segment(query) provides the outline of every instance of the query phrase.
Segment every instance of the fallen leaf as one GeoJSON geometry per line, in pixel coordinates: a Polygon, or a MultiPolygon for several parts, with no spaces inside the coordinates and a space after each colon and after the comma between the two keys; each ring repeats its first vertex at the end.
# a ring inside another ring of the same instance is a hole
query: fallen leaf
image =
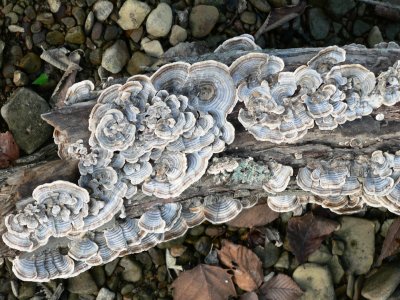
{"type": "Polygon", "coordinates": [[[309,255],[319,248],[323,241],[328,236],[339,227],[339,223],[335,221],[322,217],[316,216],[310,212],[303,216],[291,218],[288,223],[287,230],[287,236],[290,248],[300,263],[304,263],[307,259],[309,255]]]}
{"type": "Polygon", "coordinates": [[[183,267],[179,265],[176,265],[176,258],[171,255],[169,250],[167,248],[166,251],[166,263],[167,269],[172,269],[178,274],[180,273],[177,271],[183,271],[183,267]]]}
{"type": "Polygon", "coordinates": [[[226,266],[232,270],[234,274],[234,281],[242,290],[251,292],[255,290],[262,284],[263,280],[263,274],[262,263],[258,257],[249,249],[243,246],[234,244],[226,240],[222,240],[222,248],[218,251],[218,255],[221,262],[226,266]]]}
{"type": "Polygon", "coordinates": [[[182,273],[175,280],[172,284],[173,289],[173,298],[176,300],[222,300],[227,299],[231,296],[236,296],[236,292],[232,280],[231,276],[228,271],[219,267],[200,264],[193,269],[182,273]]]}
{"type": "Polygon", "coordinates": [[[257,294],[254,292],[248,292],[240,296],[240,300],[257,300],[259,299],[257,294]]]}
{"type": "Polygon", "coordinates": [[[263,284],[259,290],[260,299],[265,300],[297,300],[302,296],[303,292],[297,284],[288,276],[284,274],[278,274],[263,284]]]}
{"type": "Polygon", "coordinates": [[[9,166],[11,162],[19,158],[19,148],[15,141],[11,132],[8,131],[4,133],[0,133],[0,168],[5,168],[9,166]]]}
{"type": "Polygon", "coordinates": [[[381,252],[377,260],[377,264],[380,265],[384,259],[400,252],[400,218],[393,220],[393,222],[389,228],[384,241],[383,244],[381,252]]]}
{"type": "Polygon", "coordinates": [[[244,227],[251,228],[257,226],[262,226],[267,224],[273,221],[279,217],[279,213],[274,211],[270,209],[267,203],[263,204],[257,205],[248,209],[244,209],[237,217],[232,220],[228,222],[228,225],[236,227],[244,227]]]}

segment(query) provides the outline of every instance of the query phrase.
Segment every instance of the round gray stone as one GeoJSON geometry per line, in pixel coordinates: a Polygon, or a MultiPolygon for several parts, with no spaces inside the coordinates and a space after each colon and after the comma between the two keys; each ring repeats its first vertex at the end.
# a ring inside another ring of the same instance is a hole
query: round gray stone
{"type": "Polygon", "coordinates": [[[293,278],[300,287],[305,293],[303,295],[301,299],[304,300],[313,300],[317,299],[332,300],[336,299],[335,294],[332,278],[328,268],[314,263],[307,263],[297,267],[293,274],[293,278]]]}
{"type": "Polygon", "coordinates": [[[213,6],[205,5],[200,5],[193,7],[189,17],[189,21],[193,37],[197,38],[201,38],[207,36],[212,30],[216,24],[218,20],[219,16],[219,12],[217,8],[213,6]]]}
{"type": "Polygon", "coordinates": [[[150,13],[151,9],[147,3],[134,0],[126,0],[123,4],[119,11],[119,16],[118,23],[123,30],[137,29],[143,22],[148,14],[150,13]]]}
{"type": "Polygon", "coordinates": [[[106,20],[111,13],[113,9],[113,3],[109,1],[103,0],[104,1],[99,1],[94,4],[93,9],[94,14],[97,20],[101,21],[101,22],[106,20]]]}
{"type": "Polygon", "coordinates": [[[324,13],[322,9],[318,8],[311,8],[309,11],[309,17],[308,17],[310,32],[313,37],[318,40],[322,40],[322,39],[326,38],[329,33],[330,27],[330,23],[329,19],[324,13]]]}
{"type": "Polygon", "coordinates": [[[115,74],[121,71],[129,59],[129,53],[126,44],[123,40],[117,40],[113,45],[105,50],[102,57],[102,61],[101,66],[108,71],[115,74]]]}
{"type": "Polygon", "coordinates": [[[166,36],[169,32],[171,28],[172,24],[172,11],[169,5],[165,3],[160,3],[149,15],[146,21],[146,29],[149,34],[155,37],[162,37],[166,36]]]}

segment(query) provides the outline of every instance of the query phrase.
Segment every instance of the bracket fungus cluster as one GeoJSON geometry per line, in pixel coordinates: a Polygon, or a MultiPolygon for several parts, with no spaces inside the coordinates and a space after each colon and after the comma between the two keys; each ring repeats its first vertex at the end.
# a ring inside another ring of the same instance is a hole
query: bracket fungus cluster
{"type": "Polygon", "coordinates": [[[239,101],[243,102],[245,107],[239,110],[239,122],[258,140],[276,143],[293,143],[304,137],[308,130],[316,126],[321,130],[333,130],[341,124],[371,114],[373,110],[383,105],[391,106],[399,101],[399,67],[397,63],[387,71],[383,73],[376,79],[374,74],[364,67],[358,64],[342,64],[346,59],[345,50],[336,46],[332,46],[322,50],[305,65],[300,66],[293,72],[283,72],[284,66],[283,60],[275,56],[262,53],[249,53],[237,59],[230,67],[231,74],[237,88],[239,101]]]}
{"type": "MultiPolygon", "coordinates": [[[[240,123],[258,140],[276,143],[292,143],[298,141],[314,126],[322,130],[331,130],[344,123],[369,114],[381,105],[393,105],[400,100],[400,67],[399,62],[377,77],[361,65],[345,63],[345,50],[335,46],[323,50],[306,64],[291,72],[284,71],[284,63],[281,58],[263,53],[250,53],[237,58],[230,67],[215,61],[205,61],[193,64],[178,62],[165,65],[151,76],[136,75],[97,92],[90,81],[78,82],[67,91],[66,106],[97,97],[96,104],[90,113],[89,124],[90,137],[88,141],[79,140],[67,143],[66,151],[71,159],[77,159],[80,175],[78,185],[60,180],[38,186],[21,211],[6,217],[7,231],[2,238],[8,246],[22,252],[13,261],[13,271],[21,280],[42,281],[75,276],[93,266],[106,263],[119,256],[146,250],[161,242],[182,236],[188,229],[205,221],[218,224],[231,220],[243,209],[255,205],[260,195],[245,189],[192,198],[182,203],[172,201],[207,172],[219,186],[228,183],[261,187],[268,196],[268,204],[275,211],[290,211],[313,201],[340,213],[349,213],[362,210],[367,205],[384,207],[400,215],[400,153],[392,154],[376,151],[371,158],[362,155],[353,161],[324,162],[299,169],[296,182],[298,187],[309,194],[293,194],[286,192],[294,173],[294,169],[271,159],[264,163],[256,162],[251,158],[215,157],[209,167],[209,162],[213,154],[223,152],[226,145],[233,142],[236,130],[227,119],[239,99],[244,105],[238,116],[240,123]],[[139,218],[133,218],[125,213],[125,206],[146,196],[164,199],[152,206],[139,218]]],[[[224,42],[215,52],[260,50],[250,35],[244,35],[224,42]]]]}

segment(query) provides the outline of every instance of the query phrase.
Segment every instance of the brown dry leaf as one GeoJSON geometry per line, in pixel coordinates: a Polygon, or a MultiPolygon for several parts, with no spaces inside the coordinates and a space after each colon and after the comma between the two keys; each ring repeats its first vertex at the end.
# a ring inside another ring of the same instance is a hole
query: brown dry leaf
{"type": "Polygon", "coordinates": [[[303,216],[291,218],[288,223],[287,230],[287,236],[290,248],[300,263],[304,263],[307,259],[309,255],[319,248],[324,239],[339,227],[339,223],[335,221],[325,218],[316,216],[310,212],[303,216]]]}
{"type": "Polygon", "coordinates": [[[224,265],[233,270],[234,274],[234,281],[242,290],[247,291],[254,291],[262,284],[263,280],[263,273],[262,264],[259,258],[249,249],[243,246],[234,244],[226,240],[222,240],[222,248],[218,252],[219,258],[224,265]]]}
{"type": "Polygon", "coordinates": [[[259,299],[266,300],[297,300],[302,296],[303,292],[297,284],[288,276],[284,274],[278,274],[262,285],[259,291],[259,299]]]}
{"type": "Polygon", "coordinates": [[[381,252],[377,260],[377,264],[380,265],[384,259],[397,253],[400,252],[400,218],[399,218],[395,220],[394,220],[392,224],[390,226],[387,233],[384,241],[383,244],[381,252]]]}
{"type": "Polygon", "coordinates": [[[279,213],[274,211],[270,209],[267,203],[263,204],[257,205],[248,209],[243,210],[237,217],[232,220],[228,222],[228,225],[238,227],[244,227],[251,228],[257,226],[262,226],[267,224],[273,221],[279,217],[279,213]]]}
{"type": "Polygon", "coordinates": [[[259,300],[258,295],[254,292],[248,292],[246,293],[242,295],[241,295],[239,299],[242,300],[259,300]]]}
{"type": "Polygon", "coordinates": [[[227,299],[231,296],[236,296],[236,292],[232,280],[231,276],[228,271],[219,267],[201,264],[190,270],[183,272],[176,278],[172,285],[173,289],[173,298],[176,300],[186,300],[190,299],[197,300],[222,300],[227,299]]]}
{"type": "Polygon", "coordinates": [[[19,150],[18,146],[15,141],[11,132],[8,131],[4,133],[0,133],[0,168],[5,168],[9,166],[11,162],[19,158],[19,150]]]}

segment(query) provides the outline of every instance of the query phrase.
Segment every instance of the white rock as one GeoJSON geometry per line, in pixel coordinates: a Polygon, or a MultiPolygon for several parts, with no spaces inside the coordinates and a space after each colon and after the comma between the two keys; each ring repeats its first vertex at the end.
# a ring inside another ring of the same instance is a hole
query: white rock
{"type": "Polygon", "coordinates": [[[150,56],[156,57],[158,58],[162,56],[164,52],[160,42],[157,40],[149,41],[149,39],[148,38],[144,38],[142,41],[141,45],[146,54],[150,56]]]}
{"type": "Polygon", "coordinates": [[[149,15],[146,22],[146,29],[149,34],[155,37],[162,37],[166,36],[169,32],[171,28],[173,16],[172,15],[172,11],[169,5],[165,3],[160,3],[149,15]]]}
{"type": "Polygon", "coordinates": [[[106,20],[111,13],[113,9],[113,3],[109,1],[103,0],[105,1],[99,1],[94,4],[93,9],[94,14],[97,19],[97,20],[101,21],[101,22],[106,20]]]}
{"type": "Polygon", "coordinates": [[[169,40],[170,44],[174,46],[181,42],[185,41],[187,37],[187,33],[185,29],[178,25],[173,25],[172,28],[169,40]]]}
{"type": "Polygon", "coordinates": [[[134,0],[127,0],[122,6],[119,11],[119,15],[120,17],[117,22],[123,30],[138,29],[143,22],[148,14],[150,13],[151,9],[147,3],[134,0]]]}

